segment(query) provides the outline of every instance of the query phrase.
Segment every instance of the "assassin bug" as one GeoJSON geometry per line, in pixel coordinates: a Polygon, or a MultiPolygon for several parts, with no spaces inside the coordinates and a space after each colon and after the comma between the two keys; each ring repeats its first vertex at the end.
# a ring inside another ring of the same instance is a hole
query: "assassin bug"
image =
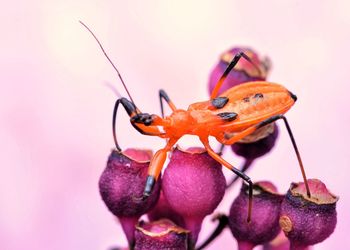
{"type": "Polygon", "coordinates": [[[302,161],[293,135],[288,122],[284,114],[293,106],[298,98],[284,87],[278,84],[262,81],[249,82],[231,88],[218,96],[219,89],[232,69],[243,58],[253,65],[258,74],[261,74],[261,69],[251,61],[249,57],[242,52],[236,54],[229,64],[213,90],[211,94],[210,100],[191,104],[187,110],[177,108],[164,90],[159,90],[159,95],[161,107],[161,116],[141,112],[136,106],[119,72],[94,34],[84,23],[80,22],[94,37],[108,60],[116,71],[130,99],[123,97],[117,100],[114,107],[112,123],[114,141],[117,150],[121,151],[116,135],[116,118],[118,109],[121,104],[129,115],[132,126],[142,134],[166,139],[166,146],[155,153],[150,163],[145,188],[141,199],[147,198],[151,193],[165,161],[167,154],[181,137],[188,134],[198,136],[210,156],[248,183],[249,187],[248,222],[250,221],[252,207],[253,183],[247,175],[233,166],[213,150],[209,144],[209,136],[215,137],[217,141],[225,145],[231,145],[250,135],[257,130],[278,120],[283,119],[296,154],[309,198],[311,195],[302,161]],[[171,115],[164,117],[163,100],[168,104],[172,111],[171,115]]]}

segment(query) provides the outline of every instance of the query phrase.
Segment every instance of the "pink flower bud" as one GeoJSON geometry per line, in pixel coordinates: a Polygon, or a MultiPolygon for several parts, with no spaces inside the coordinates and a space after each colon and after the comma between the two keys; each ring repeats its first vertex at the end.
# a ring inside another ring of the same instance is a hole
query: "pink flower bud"
{"type": "Polygon", "coordinates": [[[225,188],[225,179],[221,169],[221,165],[207,154],[204,149],[192,148],[186,151],[182,151],[177,148],[173,152],[169,164],[165,170],[162,185],[164,195],[170,206],[173,210],[184,218],[184,227],[191,231],[191,243],[194,245],[197,240],[198,235],[201,228],[202,221],[205,216],[212,213],[224,196],[225,188]]]}
{"type": "Polygon", "coordinates": [[[247,185],[243,185],[240,193],[233,203],[230,210],[229,223],[230,228],[234,236],[238,240],[239,249],[252,249],[254,246],[269,242],[277,236],[280,231],[279,223],[280,207],[282,202],[283,196],[277,193],[276,187],[272,183],[265,181],[254,183],[253,192],[253,201],[251,221],[248,224],[247,219],[248,195],[248,189],[247,185]]]}
{"type": "Polygon", "coordinates": [[[188,250],[188,237],[189,231],[177,226],[169,220],[164,219],[162,220],[156,221],[148,223],[141,222],[136,226],[135,237],[135,250],[165,249],[188,250]]]}
{"type": "Polygon", "coordinates": [[[139,217],[149,211],[156,203],[159,196],[160,188],[160,184],[158,180],[151,196],[147,199],[143,201],[139,201],[134,198],[142,196],[145,185],[150,158],[151,156],[150,151],[133,149],[128,149],[123,153],[113,150],[108,160],[107,165],[100,178],[99,183],[100,194],[107,207],[113,214],[119,218],[130,245],[132,245],[134,240],[134,235],[135,225],[138,221],[139,217]]]}

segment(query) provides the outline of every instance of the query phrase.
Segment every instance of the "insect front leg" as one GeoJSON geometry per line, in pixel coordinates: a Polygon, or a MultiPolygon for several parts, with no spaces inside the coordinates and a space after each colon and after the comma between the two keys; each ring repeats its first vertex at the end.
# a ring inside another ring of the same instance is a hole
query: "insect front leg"
{"type": "Polygon", "coordinates": [[[253,191],[253,183],[250,178],[250,177],[238,169],[233,166],[216,153],[214,151],[209,144],[208,138],[200,138],[200,139],[207,151],[210,156],[224,166],[248,183],[249,187],[249,196],[248,209],[247,222],[250,222],[251,218],[252,207],[253,191]]]}
{"type": "Polygon", "coordinates": [[[165,162],[167,154],[172,148],[177,141],[179,139],[172,138],[170,139],[169,139],[166,145],[163,149],[158,150],[154,155],[151,160],[148,171],[148,174],[145,187],[143,194],[142,200],[145,199],[150,196],[156,181],[158,178],[165,162]]]}
{"type": "Polygon", "coordinates": [[[160,132],[158,128],[155,126],[146,126],[143,124],[136,124],[132,119],[133,117],[137,116],[141,113],[140,112],[136,107],[134,103],[123,97],[117,100],[114,107],[113,113],[112,124],[113,136],[115,144],[116,147],[118,151],[122,151],[117,141],[116,130],[116,123],[117,113],[119,106],[119,104],[123,104],[122,105],[130,117],[131,119],[131,122],[134,128],[141,133],[146,135],[157,136],[161,136],[165,133],[160,132]]]}
{"type": "Polygon", "coordinates": [[[232,145],[246,136],[252,133],[258,129],[262,127],[272,123],[282,118],[286,127],[293,146],[295,153],[297,157],[300,168],[302,174],[308,197],[312,196],[311,195],[309,187],[307,180],[305,171],[301,158],[295,139],[286,117],[283,115],[274,115],[261,122],[246,129],[241,132],[236,134],[232,137],[228,138],[219,139],[220,142],[227,145],[232,145]]]}

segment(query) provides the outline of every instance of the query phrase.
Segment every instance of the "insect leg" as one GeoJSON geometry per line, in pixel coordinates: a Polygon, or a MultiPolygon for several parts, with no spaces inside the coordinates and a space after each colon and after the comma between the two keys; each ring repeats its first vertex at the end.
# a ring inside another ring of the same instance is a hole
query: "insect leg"
{"type": "MultiPolygon", "coordinates": [[[[130,117],[135,117],[138,113],[138,111],[136,107],[132,102],[127,99],[123,97],[117,100],[114,107],[113,114],[112,122],[113,136],[115,144],[116,147],[118,151],[122,151],[117,141],[116,130],[116,123],[117,113],[119,106],[119,104],[123,104],[122,105],[130,117]]],[[[143,134],[147,135],[151,135],[158,136],[163,135],[163,133],[161,133],[157,127],[153,126],[147,126],[149,127],[141,126],[144,124],[135,124],[132,120],[131,122],[132,124],[136,130],[143,134]]]]}
{"type": "Polygon", "coordinates": [[[296,154],[305,185],[307,192],[308,197],[312,196],[311,195],[307,180],[305,171],[301,158],[295,139],[286,117],[283,115],[275,115],[257,124],[252,126],[228,139],[220,142],[230,145],[233,144],[248,135],[252,133],[256,130],[260,128],[276,121],[280,119],[283,119],[293,146],[294,150],[296,154]]]}
{"type": "Polygon", "coordinates": [[[249,62],[258,70],[259,74],[261,74],[261,70],[260,69],[245,53],[241,52],[240,52],[236,54],[230,63],[225,70],[223,74],[218,81],[215,86],[211,94],[211,99],[212,99],[216,98],[220,89],[220,88],[228,75],[231,71],[237,64],[242,57],[249,62]]]}
{"type": "Polygon", "coordinates": [[[201,141],[205,147],[209,155],[214,159],[220,163],[248,183],[249,187],[249,193],[248,212],[247,221],[250,222],[251,218],[252,207],[253,189],[253,184],[249,176],[248,176],[244,173],[238,169],[233,166],[216,153],[214,151],[210,146],[209,143],[208,138],[200,138],[201,141]]]}
{"type": "Polygon", "coordinates": [[[150,196],[156,181],[158,178],[165,162],[167,154],[172,148],[175,143],[176,143],[177,139],[173,138],[169,139],[169,140],[164,148],[157,151],[152,158],[148,169],[148,174],[145,187],[143,194],[143,197],[140,199],[144,199],[150,196]]]}
{"type": "MultiPolygon", "coordinates": [[[[254,161],[255,160],[249,159],[245,159],[243,165],[240,169],[240,171],[244,172],[245,173],[247,171],[254,161]]],[[[236,176],[227,184],[226,188],[230,188],[239,178],[240,177],[236,176]]]]}
{"type": "Polygon", "coordinates": [[[160,90],[159,91],[159,98],[160,100],[161,114],[164,119],[164,114],[163,99],[166,101],[172,110],[173,111],[177,110],[176,109],[175,105],[173,103],[170,99],[166,92],[162,89],[160,90]]]}
{"type": "Polygon", "coordinates": [[[225,144],[221,144],[218,151],[217,150],[217,154],[221,156],[223,153],[224,149],[226,145],[225,144]]]}
{"type": "Polygon", "coordinates": [[[116,132],[116,120],[118,108],[120,103],[121,103],[128,114],[130,116],[136,114],[136,106],[131,102],[125,98],[120,98],[116,101],[113,112],[112,125],[113,137],[115,144],[116,147],[118,151],[122,151],[117,141],[116,132]]]}

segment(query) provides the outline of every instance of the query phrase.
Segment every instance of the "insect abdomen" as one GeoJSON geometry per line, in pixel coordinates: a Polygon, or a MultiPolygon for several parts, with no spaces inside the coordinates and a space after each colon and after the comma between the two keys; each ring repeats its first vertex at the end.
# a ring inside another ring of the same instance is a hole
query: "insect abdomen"
{"type": "Polygon", "coordinates": [[[250,82],[252,83],[243,84],[232,88],[221,95],[227,97],[229,101],[219,112],[234,112],[239,115],[235,121],[236,126],[246,126],[247,124],[256,123],[269,117],[276,114],[283,114],[294,104],[296,97],[284,87],[277,84],[265,82],[250,82]]]}

